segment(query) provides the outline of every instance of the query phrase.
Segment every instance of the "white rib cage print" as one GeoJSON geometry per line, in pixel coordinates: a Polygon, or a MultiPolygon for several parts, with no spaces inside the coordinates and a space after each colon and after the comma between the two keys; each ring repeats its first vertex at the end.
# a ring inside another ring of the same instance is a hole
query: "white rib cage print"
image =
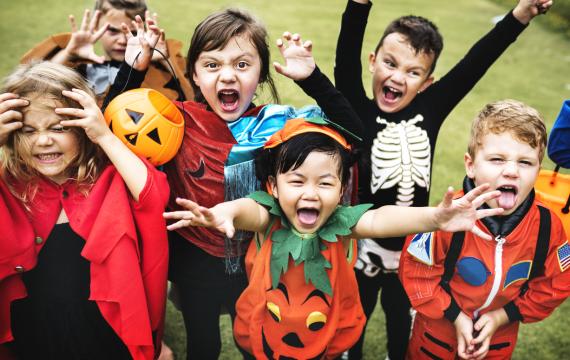
{"type": "Polygon", "coordinates": [[[412,205],[414,196],[414,183],[429,190],[430,183],[431,148],[426,131],[414,124],[423,121],[423,116],[418,114],[411,120],[404,120],[399,123],[392,123],[378,117],[376,121],[387,126],[379,133],[373,142],[371,150],[371,191],[373,195],[379,189],[388,189],[398,185],[398,191],[396,205],[407,206],[412,205]]]}

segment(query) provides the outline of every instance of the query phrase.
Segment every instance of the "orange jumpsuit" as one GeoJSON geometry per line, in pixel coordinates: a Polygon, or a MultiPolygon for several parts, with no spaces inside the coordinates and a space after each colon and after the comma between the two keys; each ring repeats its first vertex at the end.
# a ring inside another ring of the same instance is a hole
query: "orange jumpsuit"
{"type": "MultiPolygon", "coordinates": [[[[528,210],[508,234],[490,241],[479,238],[470,232],[465,234],[464,242],[457,259],[454,275],[449,282],[450,293],[446,292],[440,283],[444,270],[444,262],[450,248],[452,233],[442,232],[415,235],[407,238],[400,264],[400,277],[413,307],[417,310],[407,354],[409,359],[455,359],[457,350],[456,332],[453,322],[460,311],[473,318],[492,310],[503,307],[509,317],[510,323],[499,328],[493,336],[487,358],[505,359],[511,356],[516,342],[519,322],[536,322],[545,318],[570,295],[570,247],[560,220],[551,212],[550,242],[544,265],[544,272],[528,281],[528,291],[521,295],[521,288],[529,277],[536,248],[540,218],[537,200],[533,201],[528,210]]],[[[487,233],[491,233],[480,220],[477,225],[487,233]]]]}

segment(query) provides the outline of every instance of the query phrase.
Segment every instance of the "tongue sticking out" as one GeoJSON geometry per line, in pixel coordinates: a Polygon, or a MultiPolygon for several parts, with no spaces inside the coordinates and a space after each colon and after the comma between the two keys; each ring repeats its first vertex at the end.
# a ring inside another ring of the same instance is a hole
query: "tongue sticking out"
{"type": "Polygon", "coordinates": [[[508,210],[514,207],[515,205],[516,198],[516,194],[512,191],[501,191],[501,194],[497,199],[498,206],[506,210],[508,210]]]}
{"type": "Polygon", "coordinates": [[[297,211],[297,213],[298,219],[301,224],[304,225],[310,226],[315,224],[318,218],[319,213],[317,210],[311,209],[301,209],[297,211]]]}
{"type": "Polygon", "coordinates": [[[391,91],[388,91],[385,93],[385,97],[389,100],[394,100],[396,99],[396,95],[395,93],[391,91]]]}

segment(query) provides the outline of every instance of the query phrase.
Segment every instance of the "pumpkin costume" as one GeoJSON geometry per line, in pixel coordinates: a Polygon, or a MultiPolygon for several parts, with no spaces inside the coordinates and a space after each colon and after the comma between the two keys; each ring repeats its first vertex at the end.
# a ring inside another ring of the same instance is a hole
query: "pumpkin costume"
{"type": "MultiPolygon", "coordinates": [[[[353,268],[354,252],[347,260],[346,251],[338,236],[346,235],[370,205],[360,205],[355,207],[339,206],[317,234],[298,234],[288,223],[274,198],[263,192],[255,192],[250,197],[269,208],[274,220],[263,243],[251,242],[246,258],[246,268],[249,280],[249,284],[236,303],[237,316],[234,322],[234,336],[239,345],[259,359],[275,359],[283,357],[299,359],[331,359],[340,355],[357,341],[361,334],[366,320],[361,306],[353,268]],[[275,273],[273,269],[278,261],[285,261],[285,268],[275,273]],[[323,279],[318,275],[321,271],[327,276],[323,279]],[[317,266],[309,265],[314,258],[317,266]]],[[[351,240],[351,249],[355,251],[356,241],[351,240]]]]}

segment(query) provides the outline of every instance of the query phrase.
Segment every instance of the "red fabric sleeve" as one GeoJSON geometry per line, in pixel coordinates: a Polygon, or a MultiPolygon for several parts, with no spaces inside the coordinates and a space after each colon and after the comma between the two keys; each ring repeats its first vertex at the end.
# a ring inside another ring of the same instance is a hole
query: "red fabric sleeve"
{"type": "Polygon", "coordinates": [[[444,317],[444,312],[450,305],[451,301],[451,297],[439,284],[444,271],[444,260],[449,247],[450,234],[434,232],[431,239],[432,255],[432,265],[422,262],[408,251],[413,236],[408,236],[401,254],[399,276],[412,305],[414,309],[430,318],[439,319],[444,317]]]}

